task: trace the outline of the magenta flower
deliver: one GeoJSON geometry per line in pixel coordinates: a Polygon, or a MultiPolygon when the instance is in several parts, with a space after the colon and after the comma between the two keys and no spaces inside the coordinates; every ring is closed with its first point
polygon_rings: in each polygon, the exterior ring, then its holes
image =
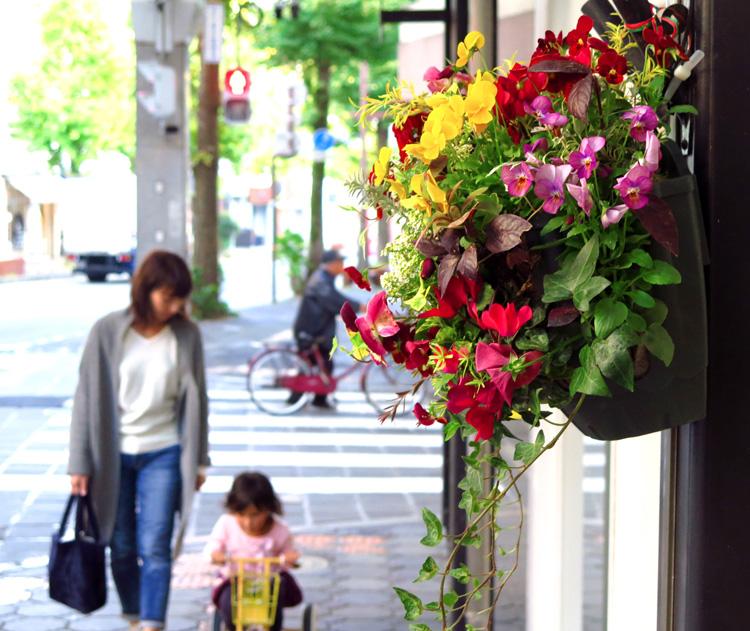
{"type": "Polygon", "coordinates": [[[524,197],[529,190],[534,180],[532,172],[527,163],[520,163],[513,166],[504,165],[502,168],[502,179],[505,184],[510,195],[514,197],[524,197]]]}
{"type": "Polygon", "coordinates": [[[596,153],[604,147],[605,143],[605,138],[600,136],[586,137],[581,142],[579,150],[571,153],[569,157],[569,163],[575,170],[579,178],[584,179],[589,179],[597,167],[596,153]]]}
{"type": "Polygon", "coordinates": [[[618,223],[628,210],[628,207],[624,204],[620,204],[610,208],[602,215],[601,220],[602,226],[606,229],[612,225],[618,223]]]}
{"type": "Polygon", "coordinates": [[[545,96],[538,96],[529,104],[524,102],[524,109],[527,113],[532,114],[543,124],[553,127],[559,127],[565,125],[568,121],[567,117],[554,111],[551,100],[545,96]]]}
{"type": "Polygon", "coordinates": [[[586,214],[588,217],[593,207],[593,199],[589,189],[585,178],[580,180],[580,185],[569,183],[566,186],[568,191],[576,201],[578,205],[586,214]]]}
{"type": "Polygon", "coordinates": [[[640,142],[646,141],[646,132],[655,130],[658,125],[658,118],[655,112],[650,106],[641,105],[639,106],[634,106],[630,111],[623,113],[622,118],[631,122],[630,131],[631,136],[640,142]]]}
{"type": "Polygon", "coordinates": [[[651,172],[645,167],[637,164],[630,169],[625,175],[617,179],[617,183],[614,187],[619,193],[627,207],[631,209],[639,209],[645,206],[649,202],[648,195],[652,188],[651,172]]]}
{"type": "Polygon", "coordinates": [[[438,92],[443,92],[450,86],[452,77],[454,73],[453,69],[450,67],[446,67],[440,71],[434,66],[427,69],[424,74],[423,79],[427,84],[428,89],[433,93],[438,92]]]}
{"type": "Polygon", "coordinates": [[[536,183],[534,191],[535,195],[539,198],[545,200],[542,207],[544,211],[550,214],[556,214],[563,203],[565,195],[564,188],[564,184],[573,168],[569,165],[557,166],[546,164],[539,168],[536,174],[536,183]]]}
{"type": "MultiPolygon", "coordinates": [[[[374,361],[378,364],[382,363],[382,358],[387,354],[381,339],[391,337],[399,333],[399,327],[388,306],[386,293],[382,291],[377,294],[368,302],[366,315],[358,317],[354,323],[364,342],[371,352],[374,361]]],[[[347,314],[349,320],[352,314],[347,314]]]]}
{"type": "Polygon", "coordinates": [[[638,162],[652,173],[658,170],[659,163],[661,158],[660,142],[655,134],[651,131],[646,131],[645,148],[644,158],[638,162]]]}
{"type": "Polygon", "coordinates": [[[547,139],[543,137],[534,141],[532,144],[524,144],[523,148],[526,160],[527,163],[535,167],[540,166],[540,160],[536,157],[535,153],[538,149],[543,152],[548,150],[548,143],[547,139]]]}

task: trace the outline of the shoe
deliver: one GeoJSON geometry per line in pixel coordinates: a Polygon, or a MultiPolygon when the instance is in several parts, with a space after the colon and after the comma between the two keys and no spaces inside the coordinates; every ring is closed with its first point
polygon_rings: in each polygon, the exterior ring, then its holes
{"type": "Polygon", "coordinates": [[[312,406],[318,409],[332,411],[336,410],[335,406],[330,403],[324,396],[322,397],[316,396],[312,402],[312,406]]]}
{"type": "Polygon", "coordinates": [[[286,403],[292,405],[296,403],[302,398],[303,394],[302,392],[297,392],[295,391],[290,394],[286,401],[286,403]]]}

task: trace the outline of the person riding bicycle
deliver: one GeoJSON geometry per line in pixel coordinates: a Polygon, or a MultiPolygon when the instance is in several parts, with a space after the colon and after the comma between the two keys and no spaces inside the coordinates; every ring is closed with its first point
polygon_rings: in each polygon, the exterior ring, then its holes
{"type": "MultiPolygon", "coordinates": [[[[345,302],[349,301],[356,312],[361,309],[360,304],[350,299],[337,290],[335,286],[335,278],[344,271],[344,258],[338,250],[333,249],[323,252],[319,268],[309,277],[297,314],[293,328],[294,335],[300,352],[309,351],[313,346],[317,346],[323,359],[325,372],[330,375],[333,370],[333,361],[330,356],[336,331],[336,317],[345,302]]],[[[315,395],[312,404],[318,408],[329,409],[333,408],[324,395],[315,395]]],[[[302,393],[295,393],[291,396],[299,397],[302,393]]]]}

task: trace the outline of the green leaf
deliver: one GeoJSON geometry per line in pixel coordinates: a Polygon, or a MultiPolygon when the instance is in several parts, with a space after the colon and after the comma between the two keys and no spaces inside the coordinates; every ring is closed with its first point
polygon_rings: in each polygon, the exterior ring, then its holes
{"type": "Polygon", "coordinates": [[[541,230],[540,235],[544,236],[557,229],[563,226],[565,221],[565,217],[561,216],[557,216],[550,219],[541,230]]]}
{"type": "Polygon", "coordinates": [[[471,573],[468,567],[463,563],[462,566],[457,568],[453,568],[449,573],[452,577],[458,581],[463,584],[467,584],[471,577],[471,573]]]}
{"type": "Polygon", "coordinates": [[[429,580],[435,576],[439,569],[437,564],[435,560],[430,556],[424,562],[420,570],[419,575],[413,582],[416,583],[425,581],[429,580]]]}
{"type": "Polygon", "coordinates": [[[452,419],[443,427],[444,441],[446,442],[452,438],[456,433],[461,426],[461,422],[456,419],[452,419]]]}
{"type": "Polygon", "coordinates": [[[567,282],[567,286],[572,293],[584,283],[591,278],[594,272],[599,253],[599,242],[597,237],[593,236],[581,249],[573,260],[569,268],[565,269],[565,275],[567,282]]]}
{"type": "Polygon", "coordinates": [[[534,443],[521,441],[515,445],[514,459],[518,461],[519,460],[525,464],[531,463],[541,452],[544,446],[544,435],[542,431],[539,431],[534,442],[534,443]]]}
{"type": "Polygon", "coordinates": [[[544,281],[544,291],[543,302],[548,303],[556,302],[567,299],[582,285],[591,278],[594,272],[599,252],[599,242],[597,237],[593,236],[573,258],[567,260],[561,269],[552,274],[545,276],[544,281]]]}
{"type": "Polygon", "coordinates": [[[544,292],[542,300],[545,303],[553,303],[569,299],[572,294],[571,290],[567,288],[567,282],[564,276],[559,272],[545,276],[543,281],[544,287],[544,292]]]}
{"type": "Polygon", "coordinates": [[[668,332],[659,324],[652,324],[647,330],[643,337],[643,342],[646,346],[649,352],[655,356],[663,362],[665,366],[669,366],[673,360],[675,347],[672,339],[668,332]]]}
{"type": "Polygon", "coordinates": [[[637,305],[643,308],[649,309],[653,308],[656,304],[655,299],[649,294],[641,290],[637,290],[626,293],[633,301],[637,305]]]}
{"type": "Polygon", "coordinates": [[[523,335],[515,340],[515,345],[518,350],[534,350],[547,351],[549,347],[549,337],[547,331],[542,329],[531,329],[526,331],[523,335]]]}
{"type": "Polygon", "coordinates": [[[449,607],[453,607],[457,602],[459,598],[458,594],[454,591],[449,591],[444,594],[443,599],[444,603],[449,607]]]}
{"type": "Polygon", "coordinates": [[[698,110],[694,106],[687,104],[681,104],[679,105],[675,105],[669,108],[668,112],[672,114],[685,113],[687,114],[698,115],[698,110]]]}
{"type": "Polygon", "coordinates": [[[629,311],[627,307],[624,303],[607,298],[605,298],[596,305],[594,313],[594,323],[595,333],[597,337],[602,339],[608,337],[611,333],[625,322],[628,316],[629,311]]]}
{"type": "Polygon", "coordinates": [[[428,508],[422,508],[422,517],[427,529],[427,534],[419,541],[423,545],[433,547],[439,544],[443,537],[442,524],[435,514],[431,512],[428,508]]]}
{"type": "Polygon", "coordinates": [[[593,351],[590,346],[584,346],[579,353],[579,358],[581,366],[575,369],[569,387],[571,395],[578,393],[601,396],[610,396],[610,392],[596,363],[593,351]]]}
{"type": "MultiPolygon", "coordinates": [[[[645,321],[643,321],[649,325],[654,324],[662,324],[665,320],[668,314],[668,308],[665,303],[660,300],[655,301],[655,306],[644,313],[645,321]]],[[[643,330],[645,330],[645,325],[643,330]]]]}
{"type": "Polygon", "coordinates": [[[426,611],[434,612],[438,612],[440,608],[440,607],[439,603],[435,601],[432,601],[425,604],[424,605],[426,611]]]}
{"type": "Polygon", "coordinates": [[[599,294],[610,285],[610,281],[603,277],[599,276],[594,276],[588,280],[576,289],[573,295],[573,300],[574,304],[579,311],[585,312],[589,310],[590,304],[590,300],[599,294]]]}
{"type": "Polygon", "coordinates": [[[458,483],[457,487],[477,496],[482,492],[482,480],[481,475],[478,469],[472,467],[470,463],[466,463],[470,465],[467,467],[466,476],[458,483]]]}
{"type": "Polygon", "coordinates": [[[606,340],[597,340],[592,345],[597,365],[605,376],[613,380],[628,390],[633,391],[634,387],[634,367],[629,348],[632,337],[619,328],[611,334],[606,340]]]}
{"type": "Polygon", "coordinates": [[[645,319],[640,315],[630,310],[627,320],[627,325],[634,331],[641,333],[645,331],[648,325],[645,319]]]}
{"type": "Polygon", "coordinates": [[[642,278],[648,282],[655,285],[662,285],[677,284],[681,283],[682,278],[678,270],[664,261],[657,260],[651,269],[645,270],[642,274],[642,278]]]}
{"type": "Polygon", "coordinates": [[[404,618],[407,620],[415,620],[421,616],[424,610],[424,606],[420,598],[413,594],[405,590],[398,587],[393,587],[394,591],[396,592],[404,607],[405,613],[404,618]]]}
{"type": "Polygon", "coordinates": [[[630,267],[635,264],[642,268],[651,268],[653,265],[653,259],[649,253],[642,249],[638,248],[628,252],[624,256],[622,260],[622,264],[617,267],[625,268],[630,267]]]}
{"type": "Polygon", "coordinates": [[[431,631],[431,628],[427,625],[423,623],[417,623],[415,624],[413,623],[409,625],[409,631],[431,631]]]}

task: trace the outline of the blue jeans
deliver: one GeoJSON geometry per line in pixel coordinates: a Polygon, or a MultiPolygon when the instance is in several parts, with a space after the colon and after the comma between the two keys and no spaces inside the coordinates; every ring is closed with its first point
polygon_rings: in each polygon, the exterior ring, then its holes
{"type": "Polygon", "coordinates": [[[140,619],[144,626],[164,628],[171,576],[171,542],[175,514],[178,508],[181,489],[180,466],[180,446],[176,445],[161,450],[135,455],[121,454],[120,490],[115,525],[110,544],[112,572],[124,615],[131,619],[140,619]]]}

